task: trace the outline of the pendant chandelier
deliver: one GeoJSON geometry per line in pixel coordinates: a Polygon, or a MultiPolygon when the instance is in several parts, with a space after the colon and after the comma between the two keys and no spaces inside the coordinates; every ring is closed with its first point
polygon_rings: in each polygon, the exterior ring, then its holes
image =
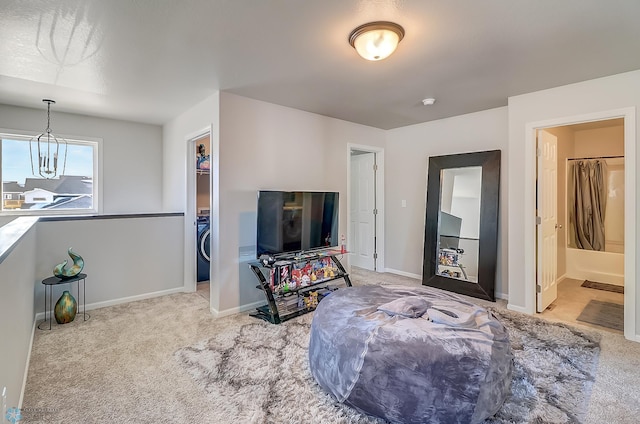
{"type": "Polygon", "coordinates": [[[41,100],[47,104],[47,126],[45,132],[31,138],[29,142],[29,146],[32,172],[34,176],[38,175],[46,179],[51,179],[64,174],[66,168],[67,150],[67,140],[57,137],[52,131],[50,127],[50,110],[51,104],[55,104],[55,100],[45,99],[41,100]],[[62,166],[62,173],[58,174],[58,168],[60,149],[61,143],[64,147],[62,166]],[[34,150],[36,150],[37,156],[37,163],[38,173],[35,172],[36,166],[36,161],[34,161],[34,150]]]}

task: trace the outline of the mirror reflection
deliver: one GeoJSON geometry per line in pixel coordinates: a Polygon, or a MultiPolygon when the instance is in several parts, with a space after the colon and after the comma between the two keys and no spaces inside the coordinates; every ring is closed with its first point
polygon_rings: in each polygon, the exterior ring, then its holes
{"type": "Polygon", "coordinates": [[[440,177],[441,182],[440,193],[440,208],[438,218],[438,228],[437,273],[444,277],[462,280],[469,282],[478,283],[478,277],[481,197],[482,177],[482,166],[464,167],[442,169],[440,177]]]}

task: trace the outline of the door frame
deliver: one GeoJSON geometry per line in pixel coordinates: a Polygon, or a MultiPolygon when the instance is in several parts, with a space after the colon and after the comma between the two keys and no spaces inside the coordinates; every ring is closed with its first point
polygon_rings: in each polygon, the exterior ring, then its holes
{"type": "Polygon", "coordinates": [[[537,254],[536,269],[536,311],[540,313],[544,311],[551,303],[557,299],[557,286],[559,281],[557,273],[558,215],[557,194],[558,180],[558,142],[557,137],[544,129],[538,129],[536,132],[536,138],[537,160],[536,167],[537,171],[536,186],[536,191],[537,219],[541,219],[540,223],[536,225],[536,248],[537,254]],[[541,254],[545,250],[542,248],[545,235],[545,212],[541,204],[545,203],[543,194],[541,181],[545,180],[544,173],[545,166],[544,148],[540,146],[542,145],[541,136],[542,132],[553,138],[555,146],[555,188],[554,194],[555,202],[555,211],[553,211],[555,219],[555,256],[553,266],[553,281],[549,284],[549,288],[545,287],[545,278],[542,271],[549,269],[549,264],[545,262],[544,257],[549,257],[541,254]],[[552,301],[548,303],[550,294],[546,293],[549,289],[556,293],[552,301]],[[544,309],[540,310],[542,303],[544,309]]]}
{"type": "MultiPolygon", "coordinates": [[[[196,177],[196,148],[195,141],[209,134],[210,142],[210,147],[212,144],[212,126],[209,126],[185,136],[186,146],[185,163],[186,177],[184,229],[184,290],[187,292],[195,292],[197,289],[197,262],[198,248],[196,198],[197,194],[196,177]]],[[[212,166],[210,176],[210,191],[209,196],[210,204],[209,208],[212,212],[212,191],[213,187],[211,183],[213,172],[212,166]]],[[[210,148],[210,155],[214,150],[210,148]]]]}
{"type": "MultiPolygon", "coordinates": [[[[346,204],[347,218],[347,228],[346,235],[351,234],[350,230],[351,214],[351,153],[353,150],[367,152],[375,154],[375,162],[377,169],[375,180],[376,193],[375,194],[377,214],[375,221],[376,221],[375,229],[376,233],[375,242],[375,251],[377,254],[377,259],[375,265],[376,272],[384,272],[385,268],[385,262],[384,247],[385,243],[384,230],[384,165],[384,148],[351,143],[347,143],[347,189],[347,200],[346,204]]],[[[349,244],[353,241],[347,240],[347,251],[349,244]]],[[[348,265],[350,270],[351,265],[349,260],[348,265]]]]}
{"type": "MultiPolygon", "coordinates": [[[[536,134],[538,130],[553,127],[564,126],[589,122],[620,118],[624,118],[624,147],[625,165],[630,161],[630,166],[625,167],[625,233],[634,235],[625,238],[624,247],[624,268],[625,282],[624,305],[624,337],[629,340],[640,341],[636,336],[636,293],[637,287],[635,258],[636,260],[636,174],[636,114],[635,107],[624,108],[573,116],[563,117],[528,123],[525,126],[525,162],[531,164],[531,169],[536,170],[536,134]]],[[[536,189],[535,191],[536,177],[535,173],[527,172],[525,176],[525,205],[525,223],[529,223],[525,233],[524,245],[525,289],[525,305],[527,310],[534,314],[536,307],[536,245],[537,235],[535,211],[536,189]]]]}

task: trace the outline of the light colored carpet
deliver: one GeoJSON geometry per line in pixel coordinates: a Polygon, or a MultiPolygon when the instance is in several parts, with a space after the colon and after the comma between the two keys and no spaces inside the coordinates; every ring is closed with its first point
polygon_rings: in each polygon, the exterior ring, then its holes
{"type": "MultiPolygon", "coordinates": [[[[219,413],[232,406],[225,402],[225,397],[213,398],[176,359],[175,353],[184,347],[195,346],[209,339],[221,340],[221,346],[247,325],[267,325],[244,314],[214,320],[209,313],[208,302],[196,293],[179,294],[91,311],[91,319],[53,327],[52,332],[36,330],[23,406],[26,422],[59,423],[224,423],[245,424],[240,419],[225,421],[219,413]]],[[[599,331],[602,336],[600,361],[585,423],[636,423],[640,411],[640,354],[640,344],[625,341],[621,335],[599,331]]],[[[351,276],[355,284],[383,282],[394,284],[420,284],[416,280],[389,274],[375,274],[354,269],[351,276]]],[[[293,389],[280,394],[280,401],[285,402],[300,394],[293,389]]],[[[291,362],[293,370],[300,357],[285,354],[283,361],[291,362]]],[[[476,300],[480,305],[504,308],[504,301],[493,303],[476,300]]],[[[314,415],[299,421],[284,421],[295,423],[320,423],[314,415]]],[[[259,403],[259,394],[248,390],[242,393],[259,403]]],[[[297,340],[294,327],[288,340],[297,340]]],[[[278,331],[285,331],[287,327],[270,326],[278,331]]],[[[309,320],[312,315],[304,315],[299,321],[309,320]]],[[[345,415],[343,423],[355,422],[345,415]]],[[[254,423],[277,421],[260,421],[256,414],[254,423]]],[[[289,343],[294,348],[301,344],[289,343]]],[[[545,362],[540,360],[542,370],[545,362]]]]}

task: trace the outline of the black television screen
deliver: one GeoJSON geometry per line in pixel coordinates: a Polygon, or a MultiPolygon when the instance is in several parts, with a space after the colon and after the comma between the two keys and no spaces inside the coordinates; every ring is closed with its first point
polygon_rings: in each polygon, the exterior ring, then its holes
{"type": "Polygon", "coordinates": [[[257,247],[256,251],[258,259],[263,254],[276,256],[311,250],[338,246],[338,238],[339,192],[283,191],[259,191],[257,205],[257,247]]]}
{"type": "Polygon", "coordinates": [[[454,215],[452,215],[443,211],[440,211],[440,248],[457,249],[459,246],[462,219],[454,215]]]}

